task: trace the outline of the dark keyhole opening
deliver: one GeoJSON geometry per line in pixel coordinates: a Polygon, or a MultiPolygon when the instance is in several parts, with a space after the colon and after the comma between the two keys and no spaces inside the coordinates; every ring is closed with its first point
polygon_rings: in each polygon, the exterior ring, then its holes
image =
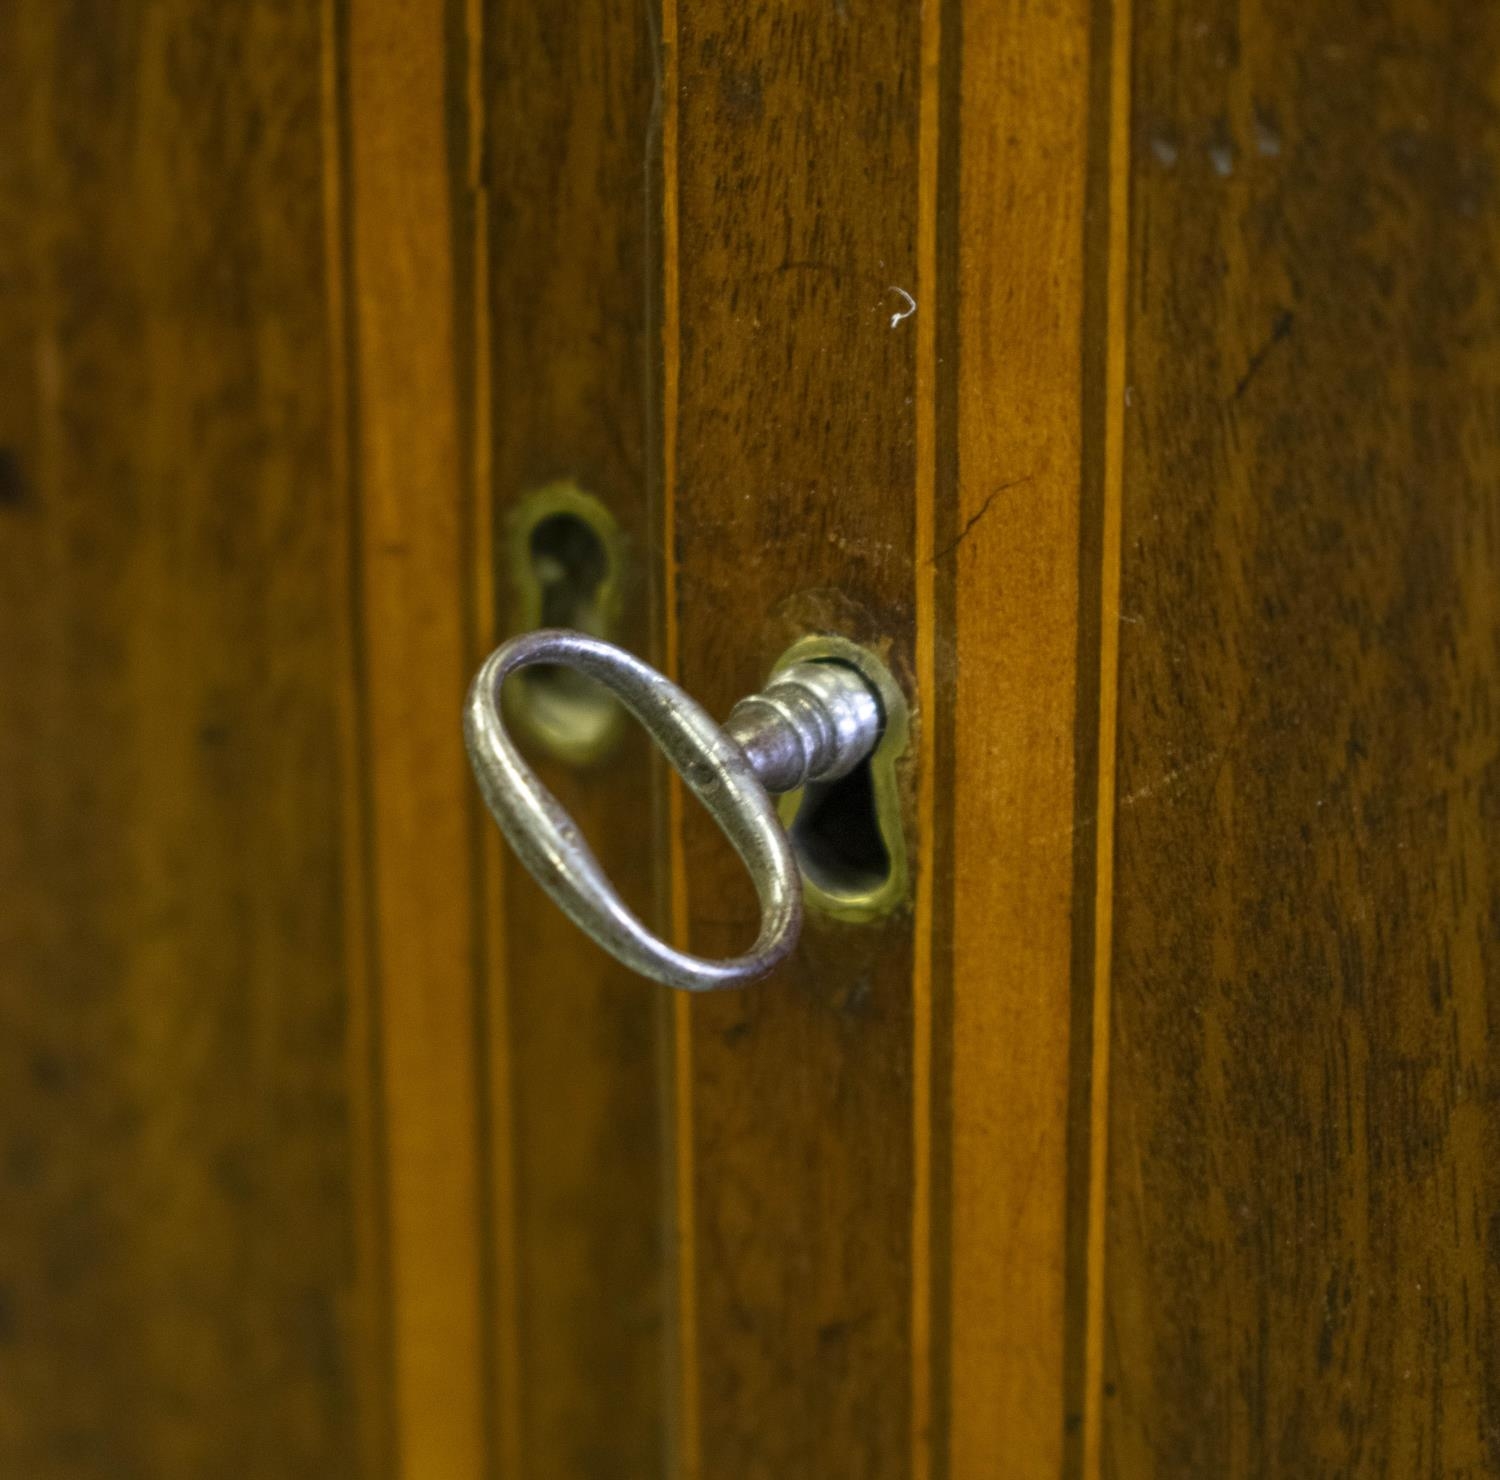
{"type": "Polygon", "coordinates": [[[533,568],[540,591],[542,625],[594,632],[598,625],[598,593],[608,572],[608,554],[598,533],[581,517],[569,512],[557,512],[540,519],[531,531],[529,544],[533,568]]]}
{"type": "MultiPolygon", "coordinates": [[[[585,518],[568,511],[557,511],[540,518],[530,531],[527,547],[537,592],[540,626],[568,628],[605,638],[608,621],[601,602],[610,574],[610,555],[602,536],[585,518]]],[[[558,744],[586,749],[609,729],[615,714],[615,702],[603,686],[564,665],[539,665],[517,676],[534,723],[558,744]]]]}
{"type": "Polygon", "coordinates": [[[869,759],[835,782],[811,784],[805,791],[789,832],[800,864],[812,885],[835,898],[852,901],[875,893],[890,880],[891,860],[879,823],[869,759]]]}

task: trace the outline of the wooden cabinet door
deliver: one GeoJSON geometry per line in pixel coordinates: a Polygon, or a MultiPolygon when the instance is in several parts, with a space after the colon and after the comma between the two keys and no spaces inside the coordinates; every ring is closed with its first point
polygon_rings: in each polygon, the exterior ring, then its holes
{"type": "MultiPolygon", "coordinates": [[[[1471,0],[1052,0],[118,0],[16,0],[0,9],[0,592],[0,1450],[0,1474],[50,1480],[343,1476],[393,1480],[1484,1477],[1500,1466],[1500,10],[1471,0]],[[913,711],[898,787],[910,885],[895,909],[858,924],[813,913],[795,959],[758,987],[690,998],[633,978],[578,934],[506,852],[467,774],[458,720],[468,677],[499,637],[562,614],[649,658],[721,717],[800,635],[841,633],[883,655],[913,711]]],[[[753,933],[754,897],[715,828],[627,726],[582,757],[533,748],[537,765],[645,919],[701,954],[732,953],[753,933]]]]}

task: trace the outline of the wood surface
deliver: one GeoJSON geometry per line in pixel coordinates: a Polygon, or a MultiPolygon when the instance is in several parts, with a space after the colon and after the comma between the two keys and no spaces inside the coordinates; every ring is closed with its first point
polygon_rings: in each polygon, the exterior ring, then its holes
{"type": "MultiPolygon", "coordinates": [[[[1460,1],[969,2],[326,0],[320,6],[24,0],[0,11],[0,331],[0,692],[0,1472],[47,1480],[181,1476],[550,1477],[1477,1477],[1500,1472],[1500,1011],[1495,994],[1500,919],[1500,11],[1460,1]],[[626,535],[620,642],[662,662],[720,716],[805,631],[834,630],[878,645],[917,706],[904,784],[913,898],[876,925],[810,924],[796,961],[749,992],[674,999],[607,964],[509,862],[468,781],[457,718],[470,671],[514,618],[507,520],[527,491],[566,477],[605,501],[626,535]]],[[[594,769],[537,762],[638,906],[706,954],[745,946],[756,906],[728,845],[633,733],[594,769]]]]}
{"type": "Polygon", "coordinates": [[[1086,251],[1085,212],[1091,149],[1091,6],[1081,0],[1036,11],[1019,3],[949,10],[943,32],[952,96],[940,143],[949,149],[948,212],[938,221],[939,249],[954,256],[939,344],[943,471],[934,554],[937,640],[950,659],[934,702],[945,740],[937,762],[945,971],[938,980],[941,1116],[936,1128],[946,1196],[939,1212],[945,1421],[936,1444],[941,1475],[1057,1475],[1077,1419],[1065,1416],[1065,1380],[1081,1314],[1069,1294],[1084,1281],[1069,1234],[1072,1078],[1088,1078],[1091,1021],[1092,979],[1093,800],[1098,672],[1097,501],[1085,487],[1087,376],[1101,368],[1083,352],[1088,270],[1103,260],[1086,251]]]}
{"type": "Polygon", "coordinates": [[[343,928],[345,890],[360,868],[343,843],[340,693],[347,657],[336,575],[348,537],[331,452],[331,345],[324,277],[319,15],[315,7],[25,2],[0,8],[0,339],[0,694],[0,1473],[29,1479],[349,1476],[359,1472],[372,1280],[356,1259],[358,1098],[345,1057],[355,982],[343,928]]]}
{"type": "Polygon", "coordinates": [[[1123,538],[1109,1179],[1104,1473],[1117,1476],[1479,1477],[1500,1471],[1500,996],[1496,996],[1500,915],[1500,287],[1500,10],[1446,0],[1354,7],[1267,3],[1136,6],[1123,538]]]}
{"type": "MultiPolygon", "coordinates": [[[[651,367],[647,309],[654,290],[648,207],[657,56],[646,9],[596,0],[562,6],[548,0],[489,0],[483,11],[484,242],[490,374],[494,571],[508,577],[512,511],[526,493],[567,478],[606,505],[623,535],[622,610],[610,639],[648,657],[654,655],[656,541],[648,495],[651,367]]],[[[666,1463],[666,1199],[668,1130],[661,1104],[664,998],[584,938],[508,853],[504,877],[505,1060],[509,1063],[515,1311],[507,1336],[518,1378],[506,1473],[536,1477],[661,1475],[666,1463]]],[[[601,863],[647,919],[656,905],[660,833],[650,824],[657,784],[644,734],[630,723],[617,749],[597,763],[577,768],[532,753],[540,775],[583,829],[601,863]]],[[[515,595],[504,578],[495,589],[495,626],[516,631],[515,595]]]]}
{"type": "MultiPolygon", "coordinates": [[[[732,5],[708,2],[665,8],[664,450],[678,678],[717,715],[758,685],[793,637],[821,628],[884,645],[892,668],[910,678],[914,639],[915,329],[899,291],[915,287],[921,32],[915,7],[848,8],[817,3],[732,5]]],[[[855,928],[811,920],[796,960],[756,989],[683,1002],[676,1045],[681,1194],[679,1473],[685,1476],[902,1475],[911,1463],[912,915],[855,928]]],[[[741,867],[703,812],[689,802],[682,821],[687,940],[698,953],[732,954],[753,940],[757,912],[741,867]]]]}
{"type": "Polygon", "coordinates": [[[494,1206],[487,1143],[489,1121],[485,864],[479,815],[458,726],[462,697],[489,632],[478,602],[479,529],[487,529],[487,511],[472,489],[474,367],[458,325],[473,316],[472,286],[459,272],[469,219],[457,200],[466,177],[467,130],[453,138],[447,120],[453,67],[462,54],[440,8],[418,0],[348,0],[328,38],[339,77],[340,196],[329,275],[341,288],[349,483],[358,514],[354,530],[359,806],[381,1154],[379,1248],[389,1295],[391,1466],[398,1475],[465,1480],[491,1473],[498,1439],[494,1206]]]}

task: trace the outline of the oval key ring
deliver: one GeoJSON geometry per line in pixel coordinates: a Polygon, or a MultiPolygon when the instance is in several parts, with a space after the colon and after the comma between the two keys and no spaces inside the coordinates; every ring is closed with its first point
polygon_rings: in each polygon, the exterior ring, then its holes
{"type": "Polygon", "coordinates": [[[844,664],[809,661],[779,674],[766,691],[740,703],[722,728],[696,702],[663,675],[620,648],[580,633],[554,629],[530,633],[505,642],[483,663],[470,688],[464,716],[465,742],[484,800],[524,865],[575,923],[618,959],[644,975],[676,988],[699,991],[742,985],[762,977],[784,959],[796,943],[802,921],[801,878],[787,837],[768,793],[845,774],[873,749],[882,729],[879,699],[861,676],[844,664]],[[651,932],[620,899],[574,822],[529,767],[502,722],[500,690],[508,674],[540,663],[567,665],[606,686],[636,717],[717,822],[748,869],[761,903],[761,929],[748,953],[714,961],[681,952],[651,932]]]}

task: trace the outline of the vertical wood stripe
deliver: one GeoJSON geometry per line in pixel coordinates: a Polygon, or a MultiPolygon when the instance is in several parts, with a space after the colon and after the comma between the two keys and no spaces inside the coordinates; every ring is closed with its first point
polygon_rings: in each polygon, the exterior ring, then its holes
{"type": "MultiPolygon", "coordinates": [[[[493,536],[485,550],[499,577],[486,621],[509,635],[524,619],[510,572],[527,558],[540,568],[519,520],[528,495],[566,480],[602,503],[620,533],[612,578],[620,597],[608,637],[633,652],[653,652],[651,495],[648,490],[650,289],[647,215],[655,76],[653,34],[643,9],[599,0],[485,0],[484,186],[489,207],[486,335],[492,350],[488,502],[493,505],[493,536]]],[[[514,1216],[512,1240],[519,1465],[532,1476],[660,1472],[665,1438],[665,1288],[662,1203],[667,1173],[659,1073],[662,1025],[656,992],[579,931],[507,849],[503,885],[511,926],[501,944],[514,1216]]],[[[614,747],[587,765],[564,763],[529,744],[535,772],[591,842],[598,863],[648,919],[658,836],[643,820],[652,791],[652,749],[637,725],[625,724],[614,747]]]]}
{"type": "MultiPolygon", "coordinates": [[[[792,638],[822,629],[881,644],[906,679],[913,659],[916,327],[905,307],[916,284],[917,159],[922,35],[916,7],[874,7],[858,17],[817,0],[679,7],[664,140],[675,159],[677,393],[668,399],[679,670],[684,686],[717,714],[759,683],[792,638]]],[[[684,1269],[685,1396],[696,1409],[700,1474],[906,1474],[912,1459],[912,919],[906,912],[856,930],[811,920],[796,959],[751,992],[710,994],[678,1004],[682,1197],[692,1263],[684,1269]]],[[[690,945],[702,954],[732,954],[754,937],[755,905],[742,869],[704,813],[691,806],[682,818],[690,945]]]]}
{"type": "MultiPolygon", "coordinates": [[[[510,986],[505,949],[510,921],[503,835],[470,795],[469,820],[474,833],[476,933],[476,1049],[481,1069],[478,1085],[481,1169],[480,1269],[487,1298],[483,1311],[485,1438],[491,1468],[506,1478],[522,1476],[523,1427],[517,1191],[514,1145],[514,1077],[510,1037],[510,986]]],[[[459,239],[455,262],[468,262],[467,282],[460,286],[457,325],[460,356],[469,330],[468,381],[459,390],[471,514],[471,586],[469,667],[475,670],[499,640],[497,581],[497,514],[494,495],[493,399],[494,362],[491,311],[491,199],[487,140],[491,125],[487,86],[486,0],[462,0],[462,54],[464,101],[463,174],[468,240],[459,239]]]]}
{"type": "Polygon", "coordinates": [[[346,198],[352,254],[361,580],[374,922],[386,1130],[398,1473],[466,1480],[486,1473],[486,1356],[474,967],[478,942],[470,790],[457,721],[471,657],[471,520],[459,421],[454,222],[446,128],[448,41],[443,8],[410,0],[347,0],[349,191],[346,198]]]}
{"type": "Polygon", "coordinates": [[[338,681],[338,722],[344,781],[340,798],[340,831],[349,865],[343,886],[343,934],[349,980],[345,1061],[350,1097],[353,1238],[357,1275],[352,1323],[361,1355],[356,1370],[361,1474],[373,1480],[394,1478],[396,1461],[393,1318],[389,1238],[390,1230],[380,1038],[379,975],[373,942],[369,764],[366,743],[369,732],[364,681],[356,432],[353,411],[353,310],[349,284],[352,243],[347,227],[348,141],[346,127],[348,100],[343,0],[323,0],[320,8],[321,114],[325,272],[328,290],[331,469],[341,512],[342,543],[329,563],[333,610],[342,658],[338,681]]]}
{"type": "MultiPolygon", "coordinates": [[[[659,66],[661,237],[661,384],[660,395],[661,487],[658,493],[662,562],[661,622],[664,671],[676,681],[681,679],[677,510],[677,462],[681,348],[680,294],[679,147],[680,99],[678,0],[660,0],[659,66]]],[[[675,1336],[670,1365],[674,1379],[673,1472],[683,1480],[698,1480],[703,1471],[699,1374],[693,1082],[692,999],[685,993],[673,993],[667,1009],[672,1029],[669,1101],[673,1134],[672,1235],[675,1336]]],[[[689,945],[689,909],[683,821],[683,786],[674,772],[666,782],[669,911],[672,942],[683,950],[689,945]]]]}
{"type": "Polygon", "coordinates": [[[1063,1465],[1063,1382],[1069,1272],[1066,1259],[1074,895],[1075,758],[1083,427],[1084,202],[1088,160],[1090,6],[1077,0],[1042,10],[1019,4],[963,7],[958,212],[957,528],[935,557],[954,582],[953,934],[951,1028],[951,1389],[948,1467],[955,1480],[1005,1474],[1056,1475],[1063,1465]]]}
{"type": "Polygon", "coordinates": [[[940,290],[937,254],[943,5],[929,2],[922,7],[920,92],[918,134],[917,267],[916,302],[928,308],[916,321],[915,464],[913,545],[916,581],[914,663],[917,701],[916,748],[917,784],[913,921],[912,1022],[911,1446],[911,1480],[927,1480],[933,1469],[933,1163],[934,899],[936,887],[937,712],[940,701],[936,674],[937,598],[934,554],[937,534],[937,360],[940,290]]]}
{"type": "Polygon", "coordinates": [[[1108,1173],[1111,998],[1121,555],[1127,355],[1126,320],[1129,260],[1130,78],[1132,0],[1096,0],[1094,38],[1109,45],[1106,63],[1107,93],[1094,104],[1104,112],[1106,241],[1102,456],[1100,475],[1097,781],[1094,798],[1097,838],[1094,860],[1094,928],[1088,1100],[1088,1148],[1085,1261],[1081,1276],[1085,1282],[1081,1469],[1085,1480],[1100,1480],[1102,1457],[1108,1173]],[[1108,24],[1098,23],[1101,8],[1108,24]]]}

